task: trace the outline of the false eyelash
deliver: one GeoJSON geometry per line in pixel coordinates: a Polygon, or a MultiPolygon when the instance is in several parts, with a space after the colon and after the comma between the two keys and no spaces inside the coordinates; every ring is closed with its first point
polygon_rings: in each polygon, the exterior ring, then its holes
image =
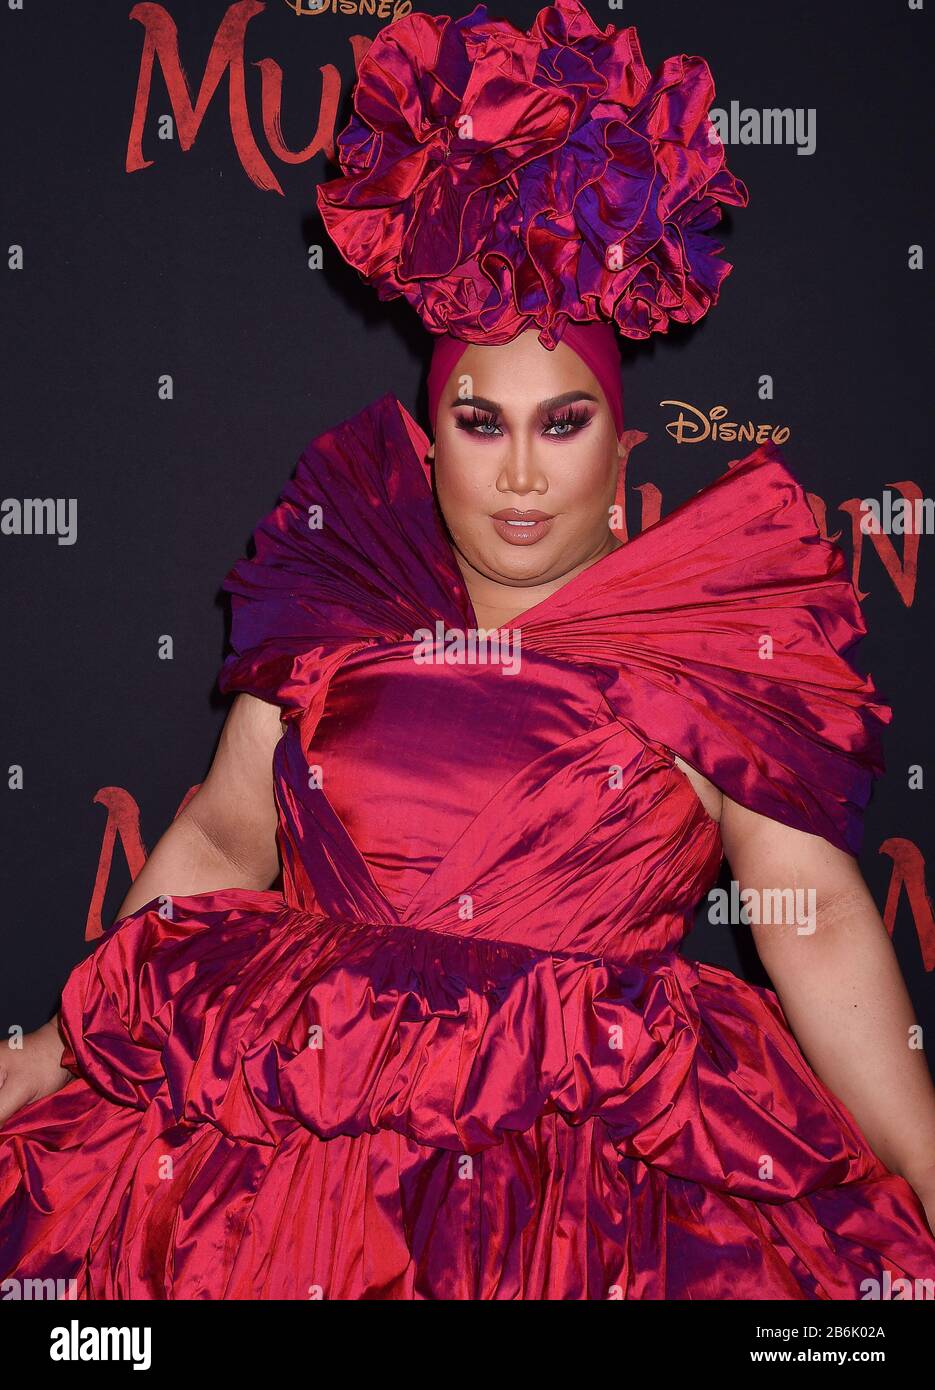
{"type": "Polygon", "coordinates": [[[556,413],[550,414],[549,421],[550,426],[558,424],[571,424],[579,426],[585,423],[588,417],[585,409],[580,406],[569,406],[556,413]]]}
{"type": "Polygon", "coordinates": [[[479,425],[493,426],[497,424],[497,418],[488,412],[483,412],[476,407],[472,407],[473,413],[472,417],[468,418],[460,416],[456,417],[456,427],[471,432],[479,425]]]}
{"type": "MultiPolygon", "coordinates": [[[[577,429],[588,421],[587,411],[580,406],[568,406],[557,412],[550,413],[547,424],[551,427],[557,425],[574,425],[577,429]]],[[[495,426],[498,422],[496,416],[473,407],[472,418],[456,417],[456,427],[471,433],[479,426],[495,426]]]]}

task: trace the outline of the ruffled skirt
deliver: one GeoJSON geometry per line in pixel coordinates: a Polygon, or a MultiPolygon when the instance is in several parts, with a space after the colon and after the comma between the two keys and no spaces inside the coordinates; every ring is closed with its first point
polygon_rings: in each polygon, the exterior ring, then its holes
{"type": "Polygon", "coordinates": [[[77,1074],[63,1089],[18,1111],[0,1130],[0,1278],[62,1280],[78,1299],[861,1299],[935,1296],[935,1243],[916,1193],[874,1156],[852,1117],[811,1071],[794,1041],[774,993],[673,952],[625,963],[398,925],[338,921],[292,908],[278,894],[231,890],[172,901],[170,919],[151,905],[117,923],[69,977],[61,1000],[66,1066],[77,1074]]]}

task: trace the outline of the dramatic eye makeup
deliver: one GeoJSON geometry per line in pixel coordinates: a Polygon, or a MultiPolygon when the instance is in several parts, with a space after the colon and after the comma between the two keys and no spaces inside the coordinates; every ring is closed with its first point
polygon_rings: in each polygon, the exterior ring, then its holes
{"type": "MultiPolygon", "coordinates": [[[[585,392],[569,392],[541,403],[540,410],[544,423],[543,434],[555,438],[569,438],[576,434],[590,422],[593,414],[580,402],[589,401],[596,404],[596,398],[585,392]]],[[[477,396],[464,399],[457,398],[451,402],[452,407],[469,408],[470,414],[460,414],[455,417],[455,427],[479,438],[502,438],[499,428],[501,409],[498,403],[477,396]]]]}
{"type": "Polygon", "coordinates": [[[592,418],[590,413],[582,406],[569,406],[557,411],[550,412],[548,418],[549,430],[558,427],[562,433],[557,437],[569,436],[577,432],[592,418]]]}
{"type": "MultiPolygon", "coordinates": [[[[457,429],[470,433],[481,435],[487,434],[488,430],[492,430],[498,425],[498,416],[491,412],[479,410],[477,407],[473,407],[470,415],[459,415],[455,417],[455,425],[457,429]]],[[[497,437],[493,434],[488,437],[497,437]]]]}

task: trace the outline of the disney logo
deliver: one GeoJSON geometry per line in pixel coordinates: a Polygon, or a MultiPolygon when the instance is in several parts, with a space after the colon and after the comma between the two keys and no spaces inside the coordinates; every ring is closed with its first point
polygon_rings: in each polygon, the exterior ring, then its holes
{"type": "Polygon", "coordinates": [[[757,445],[769,442],[782,445],[789,437],[791,430],[787,427],[767,423],[757,424],[749,420],[745,423],[724,420],[728,407],[721,405],[713,406],[707,413],[687,403],[674,400],[662,400],[660,406],[672,405],[680,408],[676,419],[666,424],[665,429],[678,443],[698,443],[708,439],[726,441],[749,441],[757,445]]]}
{"type": "Polygon", "coordinates": [[[412,8],[411,0],[284,0],[286,6],[298,16],[309,16],[332,12],[348,15],[366,14],[381,19],[395,20],[409,13],[412,8]]]}

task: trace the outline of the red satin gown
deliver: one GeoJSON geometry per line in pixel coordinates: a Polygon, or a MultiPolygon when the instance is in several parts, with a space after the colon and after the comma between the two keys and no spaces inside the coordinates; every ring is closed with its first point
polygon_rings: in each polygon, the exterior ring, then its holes
{"type": "Polygon", "coordinates": [[[229,889],[146,906],[116,922],[66,981],[61,1010],[71,1082],[12,1116],[0,1134],[0,1276],[74,1278],[79,1299],[860,1299],[889,1280],[935,1277],[935,1243],[914,1190],[875,1157],[854,1119],[805,1062],[774,993],[678,953],[723,860],[718,828],[675,763],[676,752],[743,805],[855,851],[890,709],[843,655],[865,629],[841,550],[821,538],[804,493],[773,446],[759,447],[691,499],[520,617],[521,664],[415,661],[419,629],[441,635],[436,651],[478,625],[431,494],[424,433],[389,394],[309,444],[277,507],[256,529],[256,558],[240,560],[224,582],[233,597],[233,647],[220,683],[280,705],[287,729],[273,754],[284,892],[229,889]]]}

